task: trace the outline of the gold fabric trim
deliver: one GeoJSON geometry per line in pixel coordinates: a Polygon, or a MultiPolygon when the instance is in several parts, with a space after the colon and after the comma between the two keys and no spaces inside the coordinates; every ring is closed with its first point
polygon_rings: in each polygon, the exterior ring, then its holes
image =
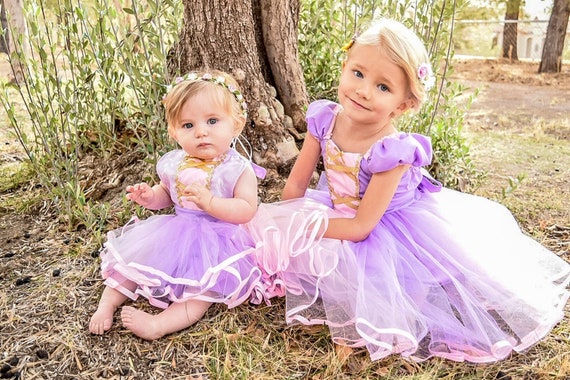
{"type": "Polygon", "coordinates": [[[203,171],[207,174],[206,179],[206,186],[209,190],[211,187],[211,182],[214,170],[221,163],[225,160],[226,156],[225,154],[219,157],[218,157],[213,160],[209,161],[202,160],[194,157],[187,156],[182,160],[177,169],[177,175],[176,173],[175,183],[178,199],[179,204],[181,204],[181,197],[185,195],[185,189],[188,184],[182,182],[179,178],[179,173],[185,170],[190,168],[194,168],[199,169],[203,171]]]}
{"type": "Polygon", "coordinates": [[[335,206],[344,205],[352,209],[357,210],[360,203],[358,174],[359,172],[360,160],[356,161],[357,166],[353,167],[347,166],[343,158],[343,152],[341,151],[329,140],[327,143],[331,149],[327,149],[327,158],[324,163],[326,172],[330,171],[333,172],[344,172],[349,179],[354,183],[355,194],[351,195],[340,195],[331,185],[330,180],[328,183],[332,201],[335,206]]]}

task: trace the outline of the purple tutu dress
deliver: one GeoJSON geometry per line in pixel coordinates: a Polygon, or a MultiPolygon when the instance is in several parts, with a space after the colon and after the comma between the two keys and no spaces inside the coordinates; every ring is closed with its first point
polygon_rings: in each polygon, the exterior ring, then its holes
{"type": "Polygon", "coordinates": [[[162,183],[168,190],[175,206],[175,215],[155,215],[143,220],[133,219],[123,227],[108,233],[108,239],[101,253],[102,263],[102,275],[106,284],[134,300],[141,294],[153,305],[164,309],[172,302],[183,302],[193,299],[227,304],[228,307],[234,307],[249,299],[252,291],[259,284],[261,273],[255,262],[255,244],[242,226],[218,220],[198,208],[194,203],[185,201],[180,198],[186,184],[198,181],[208,186],[215,197],[232,197],[235,184],[245,170],[253,170],[262,175],[264,169],[257,167],[231,148],[227,153],[215,160],[207,162],[188,157],[183,150],[174,150],[161,157],[157,165],[157,171],[162,183]],[[130,280],[138,285],[134,293],[124,286],[125,280],[130,280]]]}
{"type": "Polygon", "coordinates": [[[286,321],[307,324],[327,324],[334,342],[354,347],[366,346],[373,361],[395,353],[419,362],[435,356],[457,361],[490,362],[506,358],[513,350],[522,351],[543,338],[564,316],[563,310],[569,296],[570,265],[522,232],[510,212],[499,204],[483,198],[443,188],[421,168],[431,162],[432,152],[429,138],[420,134],[397,133],[379,140],[364,155],[341,151],[330,138],[340,106],[329,101],[317,101],[310,105],[307,113],[308,131],[320,141],[326,173],[316,190],[309,190],[304,198],[261,205],[256,216],[247,226],[255,240],[262,242],[262,248],[256,253],[258,262],[263,271],[264,298],[286,295],[286,321]],[[353,216],[373,174],[389,170],[403,164],[412,165],[403,176],[393,199],[379,223],[364,241],[353,242],[322,238],[316,231],[326,226],[330,218],[353,216]]]}

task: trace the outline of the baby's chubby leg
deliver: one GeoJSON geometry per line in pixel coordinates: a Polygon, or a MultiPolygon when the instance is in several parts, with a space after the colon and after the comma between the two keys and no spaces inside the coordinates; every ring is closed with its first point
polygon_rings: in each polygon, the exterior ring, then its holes
{"type": "MultiPolygon", "coordinates": [[[[113,316],[116,309],[126,301],[127,296],[116,290],[108,286],[106,286],[101,296],[97,310],[92,316],[89,325],[89,331],[94,334],[100,335],[111,328],[113,321],[113,316]]],[[[129,282],[122,284],[123,286],[132,291],[136,288],[136,284],[129,282]]]]}
{"type": "Polygon", "coordinates": [[[201,319],[211,304],[210,302],[195,300],[191,300],[183,303],[173,303],[167,309],[156,315],[147,313],[128,306],[123,307],[121,313],[122,322],[125,327],[141,338],[148,340],[155,340],[171,333],[185,329],[201,319]]]}

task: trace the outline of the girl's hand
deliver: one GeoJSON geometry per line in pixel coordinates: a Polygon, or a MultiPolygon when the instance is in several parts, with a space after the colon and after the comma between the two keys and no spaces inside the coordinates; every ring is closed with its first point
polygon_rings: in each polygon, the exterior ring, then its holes
{"type": "Polygon", "coordinates": [[[152,203],[154,196],[154,192],[152,188],[146,183],[141,183],[130,186],[127,186],[126,189],[127,193],[126,198],[144,207],[146,207],[152,203]]]}
{"type": "Polygon", "coordinates": [[[186,187],[184,193],[183,200],[192,202],[198,206],[202,210],[208,212],[209,207],[211,203],[213,196],[210,190],[206,187],[202,185],[196,184],[191,184],[186,187]]]}

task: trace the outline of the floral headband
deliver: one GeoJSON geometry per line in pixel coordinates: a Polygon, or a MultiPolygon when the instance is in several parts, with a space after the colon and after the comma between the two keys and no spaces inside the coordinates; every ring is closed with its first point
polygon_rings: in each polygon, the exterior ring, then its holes
{"type": "Polygon", "coordinates": [[[247,105],[241,92],[231,84],[226,84],[226,78],[220,75],[215,77],[209,73],[205,73],[201,76],[194,72],[192,72],[180,77],[176,77],[173,84],[166,86],[166,93],[163,98],[164,100],[173,87],[182,82],[187,81],[195,81],[200,80],[209,82],[214,83],[223,87],[229,91],[234,97],[240,106],[244,116],[247,116],[247,105]]]}

